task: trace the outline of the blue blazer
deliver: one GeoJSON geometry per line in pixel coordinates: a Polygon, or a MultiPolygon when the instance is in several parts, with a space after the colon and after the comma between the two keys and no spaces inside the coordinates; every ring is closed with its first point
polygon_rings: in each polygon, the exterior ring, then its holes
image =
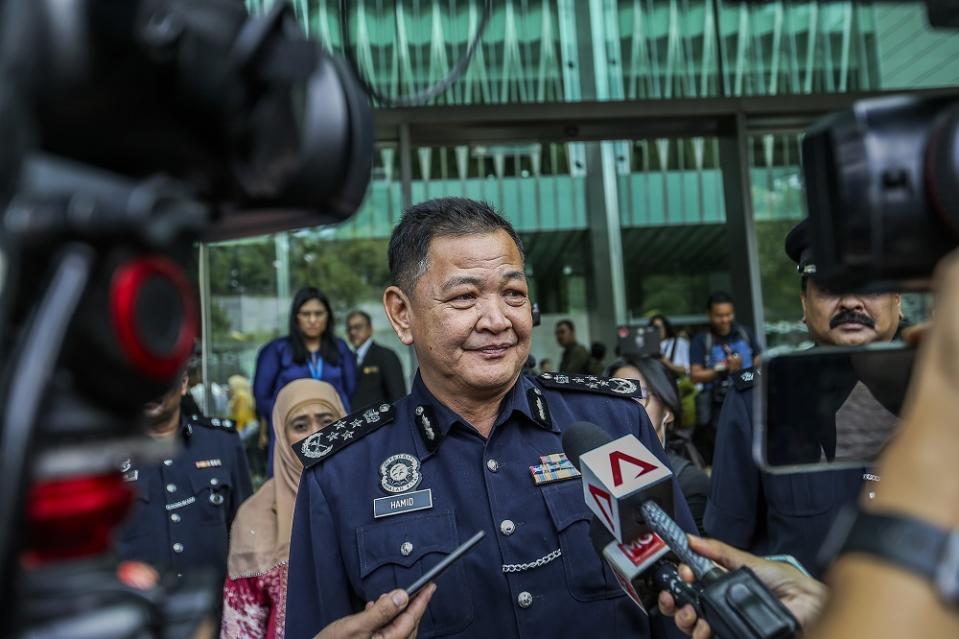
{"type": "MultiPolygon", "coordinates": [[[[265,419],[268,429],[270,446],[268,461],[269,473],[272,477],[272,453],[273,445],[272,412],[276,396],[281,388],[293,380],[312,377],[307,363],[298,364],[293,361],[293,350],[288,337],[281,337],[270,342],[263,347],[258,354],[253,386],[257,414],[265,419]]],[[[331,384],[337,391],[347,413],[351,412],[351,400],[356,388],[356,367],[354,354],[342,339],[335,338],[340,361],[336,366],[324,360],[321,380],[331,384]]]]}

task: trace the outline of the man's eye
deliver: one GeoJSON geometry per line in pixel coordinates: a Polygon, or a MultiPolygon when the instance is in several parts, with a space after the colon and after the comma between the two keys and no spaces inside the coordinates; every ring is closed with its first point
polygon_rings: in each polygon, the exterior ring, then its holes
{"type": "Polygon", "coordinates": [[[471,302],[475,299],[475,295],[472,293],[462,293],[452,298],[451,301],[455,303],[467,303],[471,302]]]}

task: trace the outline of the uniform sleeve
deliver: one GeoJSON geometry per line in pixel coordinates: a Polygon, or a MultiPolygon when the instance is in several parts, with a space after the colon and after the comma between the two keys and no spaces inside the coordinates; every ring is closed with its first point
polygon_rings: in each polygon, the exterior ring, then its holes
{"type": "Polygon", "coordinates": [[[234,518],[239,508],[245,500],[249,498],[253,493],[251,477],[242,441],[238,433],[231,433],[234,461],[232,475],[234,489],[231,495],[231,501],[229,511],[229,522],[231,527],[234,518]]]}
{"type": "MultiPolygon", "coordinates": [[[[644,409],[637,403],[639,418],[638,431],[636,435],[645,446],[656,455],[663,464],[672,471],[667,455],[659,441],[644,409]]],[[[673,484],[673,496],[674,506],[672,515],[674,520],[688,533],[699,534],[675,473],[671,480],[673,484]]]]}
{"type": "Polygon", "coordinates": [[[689,359],[690,365],[698,365],[706,367],[705,341],[704,340],[702,334],[698,334],[693,337],[690,345],[689,354],[689,359]]]}
{"type": "Polygon", "coordinates": [[[275,384],[280,371],[280,357],[275,342],[270,342],[260,350],[257,359],[253,383],[253,390],[257,414],[263,418],[269,424],[271,417],[273,405],[275,384]]]}
{"type": "Polygon", "coordinates": [[[762,497],[759,471],[751,456],[752,438],[752,426],[749,408],[746,400],[751,398],[752,390],[745,393],[733,391],[727,395],[719,417],[711,479],[710,498],[706,510],[704,525],[709,535],[738,548],[747,548],[751,545],[758,524],[759,502],[762,497]]]}
{"type": "Polygon", "coordinates": [[[403,397],[407,394],[405,381],[403,375],[402,366],[398,357],[394,351],[387,348],[383,348],[383,371],[387,394],[387,401],[391,403],[395,402],[403,397]]]}
{"type": "Polygon", "coordinates": [[[324,627],[337,619],[353,613],[350,601],[351,588],[339,549],[339,544],[328,504],[317,480],[315,471],[303,472],[297,495],[291,539],[287,591],[285,638],[290,639],[313,639],[324,627]]]}
{"type": "Polygon", "coordinates": [[[348,413],[352,410],[351,408],[352,400],[355,394],[357,386],[357,372],[355,356],[343,340],[338,338],[337,345],[341,361],[343,380],[343,387],[349,402],[343,402],[348,405],[344,407],[348,413]]]}

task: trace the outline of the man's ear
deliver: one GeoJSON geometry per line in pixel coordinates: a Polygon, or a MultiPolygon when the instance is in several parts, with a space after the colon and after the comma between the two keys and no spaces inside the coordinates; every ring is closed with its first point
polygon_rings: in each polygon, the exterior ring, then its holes
{"type": "Polygon", "coordinates": [[[181,384],[180,395],[185,396],[189,389],[189,377],[187,372],[183,372],[181,380],[181,384]]]}
{"type": "Polygon", "coordinates": [[[386,314],[395,332],[402,343],[408,346],[413,344],[412,325],[412,314],[411,301],[404,291],[396,286],[390,286],[384,292],[383,303],[386,314]]]}
{"type": "Polygon", "coordinates": [[[800,298],[802,309],[802,314],[801,321],[806,324],[806,294],[804,290],[800,294],[800,298]]]}

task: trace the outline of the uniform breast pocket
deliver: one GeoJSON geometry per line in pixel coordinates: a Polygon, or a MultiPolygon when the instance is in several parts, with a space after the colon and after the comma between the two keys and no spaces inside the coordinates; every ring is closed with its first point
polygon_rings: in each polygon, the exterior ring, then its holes
{"type": "MultiPolygon", "coordinates": [[[[366,600],[376,600],[381,594],[398,587],[407,587],[456,548],[459,543],[453,511],[423,515],[399,515],[393,521],[383,520],[357,529],[360,578],[363,590],[362,595],[366,600]]],[[[418,637],[435,637],[462,631],[471,625],[474,615],[472,601],[462,559],[449,568],[437,581],[437,589],[419,627],[418,637]]]]}
{"type": "Polygon", "coordinates": [[[584,502],[582,483],[578,480],[544,486],[542,490],[550,515],[558,533],[568,588],[574,599],[587,602],[623,595],[612,572],[594,550],[589,537],[589,524],[592,514],[584,502]]]}
{"type": "Polygon", "coordinates": [[[196,500],[194,507],[199,511],[201,523],[212,525],[225,525],[232,487],[229,475],[225,473],[208,472],[206,473],[191,473],[190,478],[193,494],[196,500]]]}

